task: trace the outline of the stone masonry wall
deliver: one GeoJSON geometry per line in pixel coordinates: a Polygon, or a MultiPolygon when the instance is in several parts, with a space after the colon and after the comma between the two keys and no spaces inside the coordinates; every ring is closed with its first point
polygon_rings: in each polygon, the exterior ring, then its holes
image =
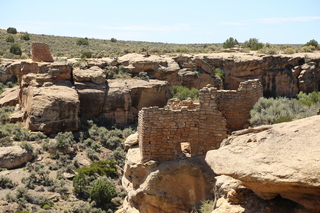
{"type": "Polygon", "coordinates": [[[155,107],[143,108],[139,113],[139,124],[138,128],[139,136],[139,144],[142,155],[143,161],[154,160],[164,161],[165,160],[172,160],[178,157],[182,152],[181,147],[181,143],[188,142],[190,145],[190,152],[191,156],[203,155],[209,150],[215,149],[219,148],[221,142],[227,135],[226,122],[221,113],[217,110],[216,97],[217,89],[210,87],[204,87],[200,92],[199,96],[200,104],[199,108],[192,107],[189,110],[188,106],[183,106],[178,110],[172,110],[155,107]]]}
{"type": "Polygon", "coordinates": [[[139,145],[141,152],[143,161],[154,160],[164,161],[176,159],[182,152],[181,143],[189,142],[190,148],[190,156],[204,155],[209,150],[215,149],[219,148],[223,139],[227,137],[227,129],[240,129],[245,126],[250,116],[250,111],[253,105],[259,98],[263,96],[262,87],[258,80],[250,80],[240,84],[238,90],[217,90],[209,85],[200,90],[199,97],[200,104],[194,104],[191,99],[180,101],[176,99],[172,99],[168,101],[168,107],[165,109],[157,107],[142,108],[139,114],[138,135],[139,133],[139,145]]]}
{"type": "Polygon", "coordinates": [[[261,84],[258,80],[248,80],[240,83],[238,90],[219,90],[217,93],[217,101],[218,109],[223,115],[227,121],[227,128],[230,130],[237,130],[245,128],[248,126],[248,120],[250,117],[250,111],[255,103],[259,100],[260,97],[263,97],[263,88],[261,84]]]}

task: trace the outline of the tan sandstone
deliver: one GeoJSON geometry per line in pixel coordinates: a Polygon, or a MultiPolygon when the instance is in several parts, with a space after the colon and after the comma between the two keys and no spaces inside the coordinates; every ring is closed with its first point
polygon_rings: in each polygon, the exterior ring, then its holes
{"type": "Polygon", "coordinates": [[[294,201],[313,211],[320,211],[318,200],[320,199],[320,187],[319,183],[320,169],[320,164],[318,163],[320,142],[319,137],[319,133],[320,115],[298,120],[291,122],[273,125],[268,128],[261,128],[257,131],[249,132],[245,130],[245,132],[241,131],[235,133],[224,142],[226,145],[217,150],[209,151],[206,156],[206,161],[215,173],[227,175],[242,181],[243,185],[248,188],[253,190],[259,197],[268,200],[272,199],[279,195],[284,198],[294,201]]]}
{"type": "Polygon", "coordinates": [[[0,167],[3,168],[11,169],[19,166],[25,163],[30,161],[33,157],[32,152],[25,149],[23,149],[19,146],[12,146],[8,147],[1,147],[0,152],[0,167]]]}

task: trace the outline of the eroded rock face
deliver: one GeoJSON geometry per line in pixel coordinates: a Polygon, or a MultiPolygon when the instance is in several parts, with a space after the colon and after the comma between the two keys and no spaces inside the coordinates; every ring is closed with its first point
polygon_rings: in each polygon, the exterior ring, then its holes
{"type": "Polygon", "coordinates": [[[108,79],[108,85],[109,87],[106,100],[103,111],[103,115],[110,119],[114,120],[118,124],[125,125],[133,121],[137,118],[138,112],[142,107],[157,106],[161,107],[165,105],[168,99],[171,98],[171,94],[169,90],[169,83],[165,81],[153,80],[148,81],[137,79],[108,79]]]}
{"type": "Polygon", "coordinates": [[[252,190],[260,197],[267,200],[274,199],[278,194],[282,197],[296,202],[313,211],[320,211],[320,207],[318,201],[320,198],[320,186],[319,182],[320,172],[320,168],[318,148],[320,146],[319,133],[320,116],[315,116],[287,123],[276,124],[267,128],[259,127],[257,131],[240,130],[223,142],[227,145],[217,150],[209,151],[206,156],[206,161],[214,171],[216,173],[230,176],[236,179],[241,180],[244,186],[252,190]]]}
{"type": "Polygon", "coordinates": [[[92,116],[99,115],[103,110],[104,104],[105,104],[108,87],[106,80],[106,76],[103,70],[97,66],[93,66],[88,69],[73,69],[73,75],[76,89],[79,95],[80,103],[80,116],[92,116]]]}
{"type": "Polygon", "coordinates": [[[9,88],[4,92],[0,95],[0,107],[9,106],[16,106],[17,103],[18,105],[19,88],[18,86],[17,86],[13,88],[9,88]]]}
{"type": "Polygon", "coordinates": [[[214,175],[207,166],[202,157],[187,158],[179,161],[166,161],[159,164],[153,160],[145,163],[141,163],[141,157],[139,152],[139,148],[133,148],[128,151],[125,169],[125,173],[122,180],[124,188],[129,192],[124,205],[125,212],[139,212],[143,213],[166,212],[173,212],[182,213],[190,212],[193,206],[200,204],[202,200],[204,200],[212,198],[211,190],[213,186],[212,178],[214,175]]]}
{"type": "Polygon", "coordinates": [[[78,118],[80,101],[79,100],[78,95],[75,89],[71,88],[71,85],[53,85],[49,86],[39,87],[34,87],[30,86],[24,89],[23,92],[24,99],[23,100],[23,110],[25,115],[25,119],[26,127],[31,130],[36,130],[46,132],[45,133],[70,131],[79,129],[79,116],[78,118]]]}
{"type": "Polygon", "coordinates": [[[27,129],[42,131],[47,133],[65,131],[77,130],[79,127],[79,107],[80,103],[78,94],[71,83],[71,66],[63,63],[35,63],[21,62],[21,70],[19,74],[20,88],[19,99],[19,103],[22,109],[25,124],[27,129]]]}
{"type": "Polygon", "coordinates": [[[1,147],[0,152],[0,167],[3,168],[11,169],[19,166],[25,163],[30,161],[33,157],[32,152],[26,150],[21,148],[20,146],[12,146],[8,147],[1,147]]]}

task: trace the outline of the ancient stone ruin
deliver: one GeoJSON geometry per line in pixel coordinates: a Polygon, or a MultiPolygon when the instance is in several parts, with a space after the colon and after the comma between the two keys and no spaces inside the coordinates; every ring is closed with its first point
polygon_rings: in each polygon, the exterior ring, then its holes
{"type": "Polygon", "coordinates": [[[156,107],[143,108],[139,113],[139,122],[138,126],[139,138],[139,145],[143,161],[154,160],[162,161],[175,159],[181,155],[192,156],[204,155],[209,150],[218,149],[223,139],[227,137],[227,127],[237,129],[243,127],[247,121],[250,115],[250,111],[253,105],[263,94],[261,83],[255,79],[240,83],[238,90],[227,91],[214,88],[209,85],[200,90],[199,97],[199,104],[193,103],[191,99],[184,101],[180,101],[176,99],[172,99],[168,101],[167,109],[156,107]]]}
{"type": "Polygon", "coordinates": [[[31,45],[31,49],[32,61],[37,62],[52,62],[54,61],[49,49],[49,46],[45,43],[33,42],[31,45]]]}

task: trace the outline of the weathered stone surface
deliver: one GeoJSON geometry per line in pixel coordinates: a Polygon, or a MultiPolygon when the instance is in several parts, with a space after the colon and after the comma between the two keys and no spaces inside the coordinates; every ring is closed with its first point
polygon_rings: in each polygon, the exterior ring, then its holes
{"type": "Polygon", "coordinates": [[[230,144],[215,150],[209,151],[206,156],[206,161],[214,171],[215,173],[227,175],[242,181],[244,186],[252,190],[260,197],[264,199],[272,199],[279,195],[284,198],[289,199],[298,203],[313,211],[320,211],[318,201],[320,198],[320,186],[319,182],[320,172],[320,164],[318,164],[320,140],[319,141],[320,115],[307,118],[291,122],[273,125],[272,128],[261,131],[257,133],[237,134],[228,138],[226,144],[230,144]]]}
{"type": "Polygon", "coordinates": [[[32,152],[26,150],[21,148],[20,146],[12,146],[8,147],[1,147],[0,152],[0,167],[9,169],[17,167],[29,161],[33,158],[32,152]]]}
{"type": "Polygon", "coordinates": [[[123,65],[124,65],[126,70],[130,73],[134,73],[145,72],[151,73],[153,75],[157,72],[163,73],[170,72],[176,72],[180,69],[179,68],[178,64],[170,57],[164,56],[152,55],[149,57],[145,57],[140,54],[133,53],[122,56],[118,60],[118,62],[123,65]]]}
{"type": "Polygon", "coordinates": [[[54,132],[77,130],[79,127],[79,118],[78,118],[80,102],[76,90],[70,87],[72,85],[57,86],[59,85],[53,85],[51,86],[35,87],[31,86],[23,89],[21,104],[23,112],[25,113],[25,117],[26,127],[31,130],[37,130],[49,133],[54,132]]]}
{"type": "Polygon", "coordinates": [[[248,189],[243,186],[241,181],[240,181],[224,175],[214,177],[216,180],[214,191],[216,197],[214,205],[215,207],[212,213],[269,213],[273,212],[292,213],[312,213],[295,202],[285,199],[284,199],[279,196],[275,199],[269,200],[264,200],[258,197],[252,190],[248,189]]]}
{"type": "Polygon", "coordinates": [[[200,204],[202,200],[204,200],[212,198],[211,188],[213,187],[212,177],[215,177],[204,161],[203,157],[189,158],[183,160],[162,162],[158,165],[155,161],[150,161],[146,163],[142,163],[138,148],[133,148],[128,151],[124,174],[122,181],[125,189],[128,193],[124,206],[125,212],[138,212],[142,213],[165,212],[172,212],[183,213],[190,212],[193,206],[200,204]]]}
{"type": "Polygon", "coordinates": [[[26,86],[30,85],[37,86],[41,86],[45,83],[56,84],[70,83],[71,79],[71,72],[72,68],[71,66],[67,64],[62,62],[46,63],[45,62],[41,63],[37,63],[21,62],[21,71],[19,74],[19,80],[20,86],[26,86]]]}
{"type": "Polygon", "coordinates": [[[106,84],[102,84],[98,85],[90,82],[79,82],[81,83],[76,82],[75,85],[77,91],[79,96],[80,104],[80,115],[83,116],[90,116],[99,115],[103,110],[104,105],[106,100],[107,89],[107,85],[106,84]]]}
{"type": "Polygon", "coordinates": [[[92,82],[96,84],[105,84],[106,80],[106,76],[103,70],[97,66],[92,66],[91,68],[87,69],[81,69],[77,68],[73,70],[73,76],[75,81],[78,82],[92,82]]]}
{"type": "Polygon", "coordinates": [[[126,139],[124,143],[125,147],[128,148],[132,147],[133,146],[138,144],[138,132],[135,133],[130,135],[126,138],[126,139]]]}
{"type": "Polygon", "coordinates": [[[0,96],[0,107],[9,106],[16,106],[16,104],[18,104],[19,91],[19,87],[17,86],[13,88],[9,88],[4,91],[0,96]]]}
{"type": "Polygon", "coordinates": [[[33,42],[31,45],[32,60],[35,62],[52,62],[54,61],[52,56],[50,52],[49,46],[47,44],[38,42],[33,42]]]}
{"type": "Polygon", "coordinates": [[[115,121],[118,124],[125,125],[131,122],[137,118],[138,112],[142,107],[157,106],[164,106],[169,98],[171,98],[171,94],[168,88],[169,85],[168,82],[163,81],[155,80],[146,81],[138,79],[108,79],[108,84],[109,88],[107,94],[105,105],[103,110],[104,116],[115,121]]]}

